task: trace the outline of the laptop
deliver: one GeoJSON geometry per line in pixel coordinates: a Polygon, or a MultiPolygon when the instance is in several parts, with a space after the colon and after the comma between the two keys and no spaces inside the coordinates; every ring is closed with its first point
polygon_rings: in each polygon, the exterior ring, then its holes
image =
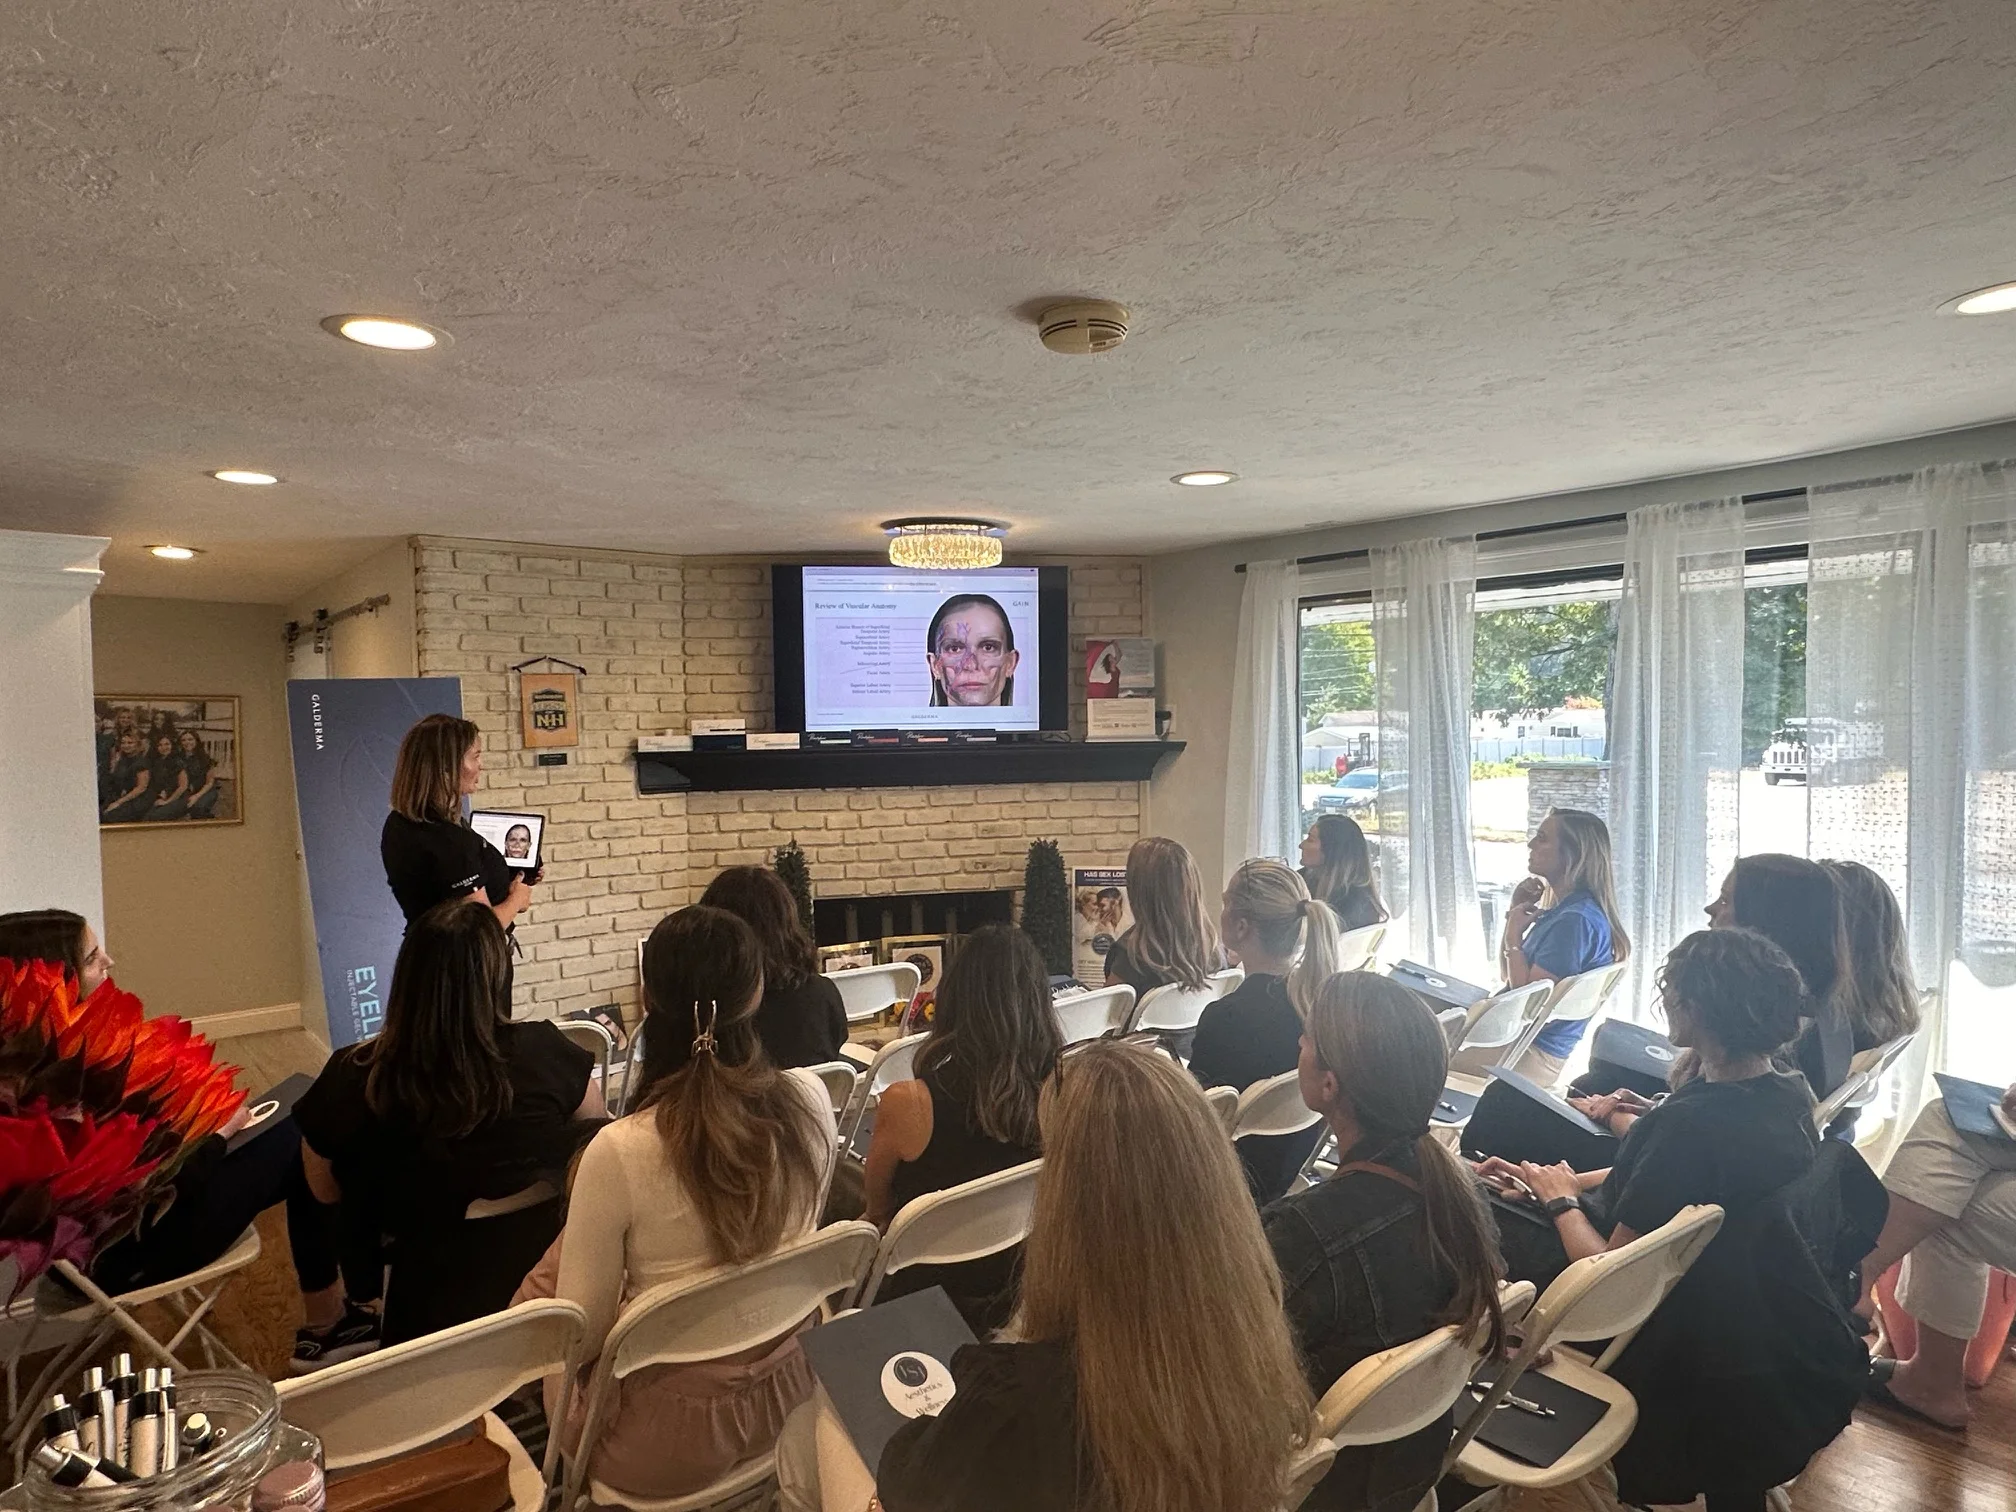
{"type": "Polygon", "coordinates": [[[474,810],[470,815],[470,827],[502,854],[508,866],[525,871],[535,870],[540,866],[545,816],[539,814],[502,811],[474,810]]]}

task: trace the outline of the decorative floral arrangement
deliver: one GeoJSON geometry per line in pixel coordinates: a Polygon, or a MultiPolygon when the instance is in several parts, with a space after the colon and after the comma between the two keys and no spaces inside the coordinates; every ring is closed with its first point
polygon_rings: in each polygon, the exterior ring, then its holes
{"type": "Polygon", "coordinates": [[[245,1099],[235,1087],[236,1068],[214,1063],[211,1045],[176,1017],[145,1018],[139,999],[108,982],[81,999],[74,979],[55,963],[0,960],[0,1259],[13,1258],[18,1268],[17,1292],[59,1259],[87,1268],[102,1247],[130,1231],[147,1207],[164,1193],[177,1167],[198,1141],[224,1126],[245,1099]]]}

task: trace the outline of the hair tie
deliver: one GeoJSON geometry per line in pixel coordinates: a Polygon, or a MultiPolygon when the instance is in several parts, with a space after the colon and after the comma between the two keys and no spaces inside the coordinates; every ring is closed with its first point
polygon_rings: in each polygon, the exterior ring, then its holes
{"type": "Polygon", "coordinates": [[[697,1035],[691,1046],[691,1055],[696,1058],[702,1054],[716,1053],[717,1043],[714,1031],[719,1005],[713,1000],[708,1001],[705,1022],[701,1022],[700,1004],[696,1000],[693,1006],[697,1035]]]}

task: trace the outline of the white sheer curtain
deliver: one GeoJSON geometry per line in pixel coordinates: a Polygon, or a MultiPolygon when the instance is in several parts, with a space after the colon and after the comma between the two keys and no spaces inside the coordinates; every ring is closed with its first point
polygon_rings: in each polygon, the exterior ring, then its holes
{"type": "Polygon", "coordinates": [[[1610,781],[1609,814],[1620,906],[1633,944],[1630,975],[1620,1001],[1633,1017],[1653,1017],[1652,975],[1671,946],[1704,923],[1701,911],[1737,854],[1744,667],[1744,509],[1740,498],[1644,507],[1629,514],[1609,729],[1610,781]]]}
{"type": "Polygon", "coordinates": [[[1400,947],[1412,958],[1462,975],[1488,971],[1475,877],[1470,805],[1476,543],[1474,537],[1410,541],[1370,552],[1378,706],[1379,774],[1378,814],[1382,880],[1400,947]]]}
{"type": "Polygon", "coordinates": [[[1246,570],[1236,653],[1228,760],[1223,864],[1227,873],[1244,860],[1258,855],[1294,859],[1300,835],[1300,718],[1298,700],[1299,601],[1298,566],[1292,561],[1249,562],[1246,570]]]}
{"type": "Polygon", "coordinates": [[[1913,963],[1921,987],[1937,991],[1923,1031],[1901,1068],[1902,1117],[1907,1121],[1925,1095],[1928,1072],[1948,1068],[1989,1081],[2016,1077],[2016,802],[2016,464],[1956,464],[1901,478],[1820,489],[1812,493],[1808,599],[1809,851],[1815,858],[1858,859],[1884,875],[1904,906],[1913,963]]]}

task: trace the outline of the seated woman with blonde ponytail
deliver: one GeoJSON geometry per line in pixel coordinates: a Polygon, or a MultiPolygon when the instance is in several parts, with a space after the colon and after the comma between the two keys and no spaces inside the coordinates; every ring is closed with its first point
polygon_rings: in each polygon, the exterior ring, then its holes
{"type": "MultiPolygon", "coordinates": [[[[1308,1016],[1297,1065],[1304,1104],[1322,1116],[1342,1152],[1338,1172],[1320,1185],[1272,1204],[1262,1219],[1283,1277],[1286,1310],[1313,1392],[1319,1396],[1366,1357],[1452,1323],[1463,1325],[1479,1343],[1495,1348],[1504,1328],[1496,1286],[1501,1272],[1496,1229],[1467,1169],[1428,1132],[1447,1074],[1446,1042],[1437,1022],[1417,995],[1382,975],[1350,971],[1328,979],[1308,1016]]],[[[1411,1512],[1434,1484],[1454,1425],[1452,1413],[1405,1439],[1344,1450],[1305,1506],[1371,1512],[1411,1512]]]]}
{"type": "MultiPolygon", "coordinates": [[[[724,910],[696,905],[662,919],[644,946],[645,1040],[641,1108],[598,1133],[581,1158],[563,1236],[517,1297],[553,1295],[580,1303],[588,1313],[583,1382],[626,1300],[654,1285],[689,1280],[762,1258],[813,1230],[836,1135],[828,1095],[809,1071],[776,1069],[763,1053],[754,1018],[763,994],[762,949],[747,923],[724,910]]],[[[732,1360],[645,1369],[625,1382],[619,1406],[596,1446],[578,1445],[585,1394],[577,1390],[561,1444],[568,1453],[590,1453],[589,1473],[598,1481],[644,1498],[689,1494],[773,1443],[787,1413],[810,1395],[812,1380],[793,1330],[732,1360]]],[[[549,1411],[559,1383],[548,1380],[549,1411]]]]}
{"type": "MultiPolygon", "coordinates": [[[[1192,1045],[1190,1070],[1203,1087],[1230,1086],[1242,1092],[1255,1083],[1297,1069],[1303,1021],[1338,962],[1339,929],[1330,907],[1312,898],[1301,876],[1278,860],[1254,859],[1240,865],[1223,894],[1220,932],[1226,949],[1247,973],[1239,988],[1203,1010],[1192,1045]]],[[[1240,1155],[1256,1198],[1263,1204],[1284,1193],[1323,1130],[1316,1126],[1292,1135],[1252,1137],[1240,1143],[1240,1155]]]]}

